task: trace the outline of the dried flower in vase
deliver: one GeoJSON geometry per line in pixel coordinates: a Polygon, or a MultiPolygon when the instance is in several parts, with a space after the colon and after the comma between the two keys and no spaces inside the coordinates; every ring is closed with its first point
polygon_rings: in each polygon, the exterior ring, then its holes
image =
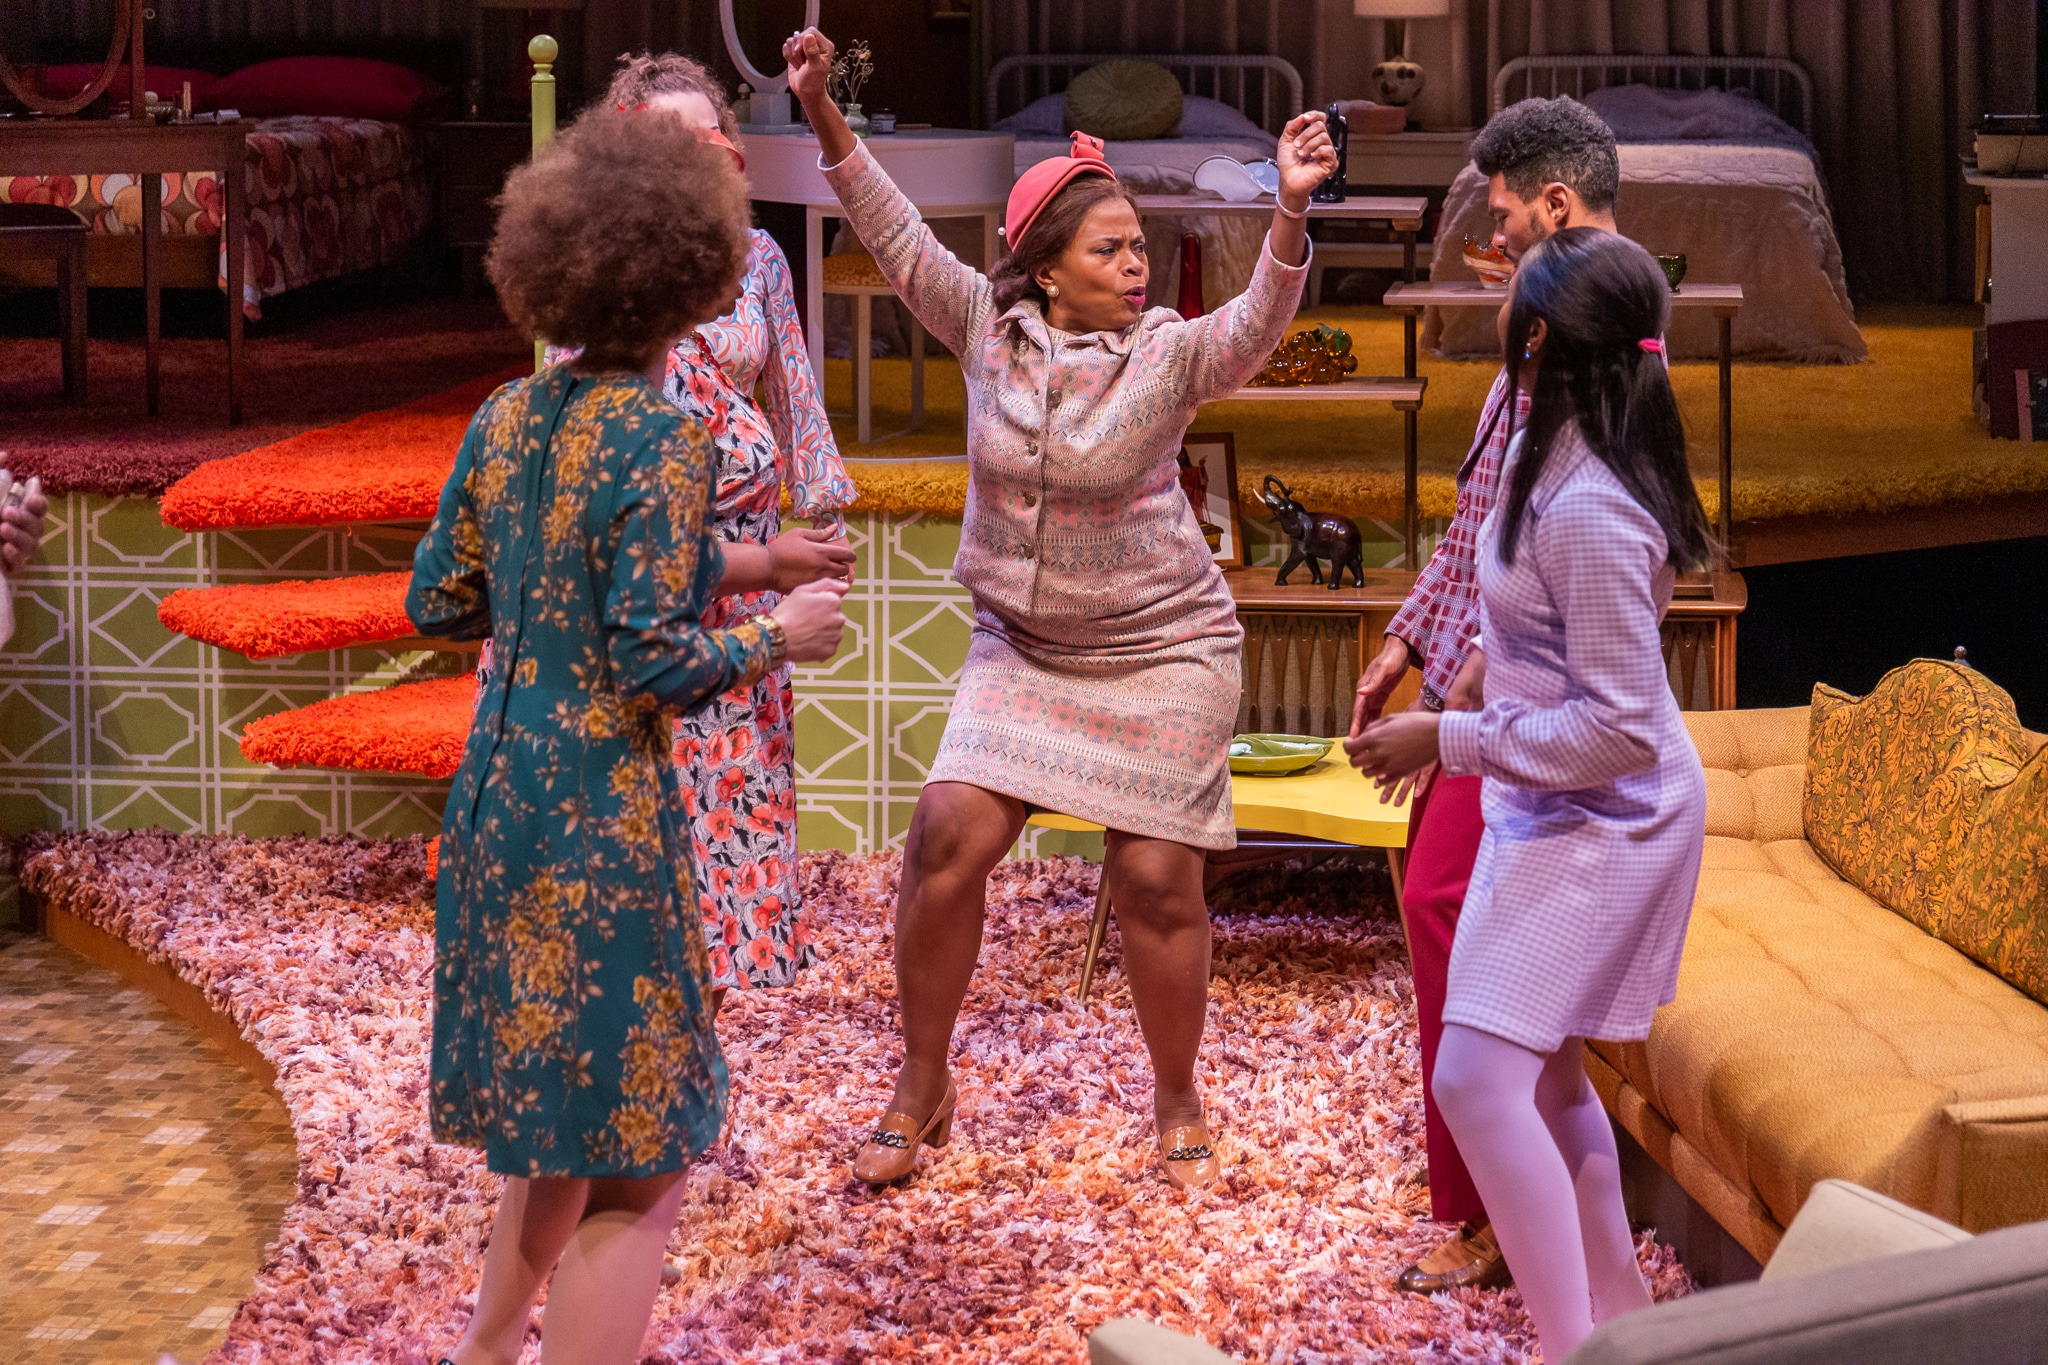
{"type": "Polygon", "coordinates": [[[832,65],[830,73],[830,84],[838,90],[843,101],[850,104],[858,102],[861,88],[873,74],[872,54],[868,41],[856,38],[849,43],[832,65]]]}

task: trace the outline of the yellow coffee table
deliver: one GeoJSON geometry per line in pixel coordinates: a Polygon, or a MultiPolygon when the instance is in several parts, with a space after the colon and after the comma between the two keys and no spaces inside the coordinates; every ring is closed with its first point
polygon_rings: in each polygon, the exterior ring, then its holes
{"type": "MultiPolygon", "coordinates": [[[[1382,803],[1379,789],[1346,761],[1341,749],[1333,749],[1331,755],[1304,772],[1283,777],[1232,776],[1233,821],[1239,830],[1281,834],[1345,844],[1388,849],[1399,894],[1400,854],[1408,842],[1408,801],[1382,803]]],[[[1078,993],[1084,1002],[1090,990],[1095,963],[1106,932],[1110,909],[1107,878],[1100,885],[1078,993]]],[[[1056,812],[1038,811],[1026,822],[1038,827],[1080,832],[1100,832],[1100,825],[1056,812]]]]}

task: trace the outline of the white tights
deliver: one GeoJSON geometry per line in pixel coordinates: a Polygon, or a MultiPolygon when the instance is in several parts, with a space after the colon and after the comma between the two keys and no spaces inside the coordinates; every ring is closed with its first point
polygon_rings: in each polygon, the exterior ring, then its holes
{"type": "Polygon", "coordinates": [[[1582,1067],[1582,1040],[1569,1038],[1555,1054],[1543,1055],[1479,1030],[1446,1023],[1431,1079],[1433,1092],[1477,1187],[1548,1360],[1561,1362],[1600,1322],[1652,1303],[1639,1271],[1622,1199],[1616,1149],[1607,1117],[1582,1067]]]}
{"type": "Polygon", "coordinates": [[[639,1179],[507,1178],[492,1230],[475,1311],[463,1339],[450,1358],[458,1365],[514,1365],[520,1354],[533,1301],[550,1270],[554,1271],[542,1332],[542,1365],[624,1365],[637,1359],[659,1285],[663,1253],[685,1190],[681,1171],[639,1179]]]}

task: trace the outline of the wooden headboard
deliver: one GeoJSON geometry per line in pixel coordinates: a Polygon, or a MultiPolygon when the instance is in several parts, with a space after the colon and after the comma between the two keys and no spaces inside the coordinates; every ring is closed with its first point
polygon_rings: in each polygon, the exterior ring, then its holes
{"type": "Polygon", "coordinates": [[[1115,59],[1155,63],[1176,75],[1185,93],[1213,98],[1232,107],[1276,136],[1302,107],[1302,81],[1297,68],[1282,58],[1265,55],[1230,55],[1117,53],[1019,54],[1003,58],[989,69],[985,84],[985,127],[1018,110],[1037,98],[1064,90],[1075,75],[1097,64],[1115,59]]]}
{"type": "Polygon", "coordinates": [[[1783,58],[1610,54],[1515,58],[1502,66],[1494,78],[1490,111],[1496,113],[1508,104],[1529,97],[1569,94],[1579,99],[1591,90],[1627,84],[1641,84],[1674,89],[1746,89],[1800,132],[1812,137],[1813,92],[1810,76],[1798,62],[1783,58]]]}

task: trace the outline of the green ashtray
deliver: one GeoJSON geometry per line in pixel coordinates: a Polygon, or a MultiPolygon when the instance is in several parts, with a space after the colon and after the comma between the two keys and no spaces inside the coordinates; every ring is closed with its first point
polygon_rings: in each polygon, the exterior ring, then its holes
{"type": "Polygon", "coordinates": [[[1289,734],[1261,734],[1236,734],[1229,747],[1229,769],[1234,775],[1281,776],[1298,772],[1313,766],[1324,758],[1336,741],[1330,738],[1289,734]]]}

